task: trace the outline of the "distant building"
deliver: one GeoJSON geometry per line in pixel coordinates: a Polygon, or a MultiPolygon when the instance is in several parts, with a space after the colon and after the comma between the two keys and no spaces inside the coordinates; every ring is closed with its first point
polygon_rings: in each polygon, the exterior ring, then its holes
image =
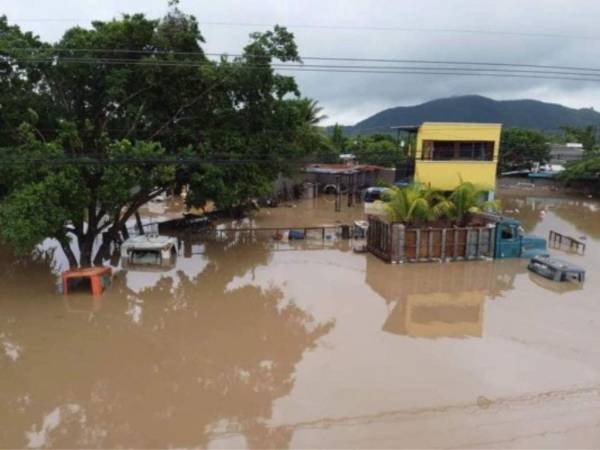
{"type": "Polygon", "coordinates": [[[346,189],[351,182],[359,189],[363,189],[367,187],[373,186],[379,181],[391,184],[394,180],[394,170],[374,165],[353,164],[308,164],[304,170],[304,181],[319,185],[319,191],[324,189],[328,186],[335,186],[339,179],[342,189],[346,189]]]}
{"type": "Polygon", "coordinates": [[[582,160],[584,157],[584,149],[582,144],[578,143],[567,143],[565,144],[550,144],[550,164],[555,165],[564,165],[570,162],[582,160]]]}
{"type": "Polygon", "coordinates": [[[355,164],[358,162],[356,157],[354,154],[348,153],[344,153],[346,154],[340,154],[339,156],[340,160],[344,163],[351,164],[355,164]]]}
{"type": "Polygon", "coordinates": [[[501,124],[471,123],[442,123],[426,122],[418,126],[405,126],[393,127],[399,134],[404,133],[416,134],[414,142],[407,152],[409,157],[403,168],[399,166],[400,177],[407,181],[415,181],[443,191],[450,191],[456,188],[462,181],[471,182],[488,191],[491,199],[495,190],[496,176],[501,130],[501,124]]]}

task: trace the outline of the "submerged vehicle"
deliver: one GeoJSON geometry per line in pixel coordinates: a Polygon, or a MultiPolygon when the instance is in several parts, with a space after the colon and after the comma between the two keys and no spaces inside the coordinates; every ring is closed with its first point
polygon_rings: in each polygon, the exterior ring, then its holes
{"type": "Polygon", "coordinates": [[[494,214],[472,214],[467,225],[450,225],[439,227],[412,227],[400,222],[392,222],[375,215],[368,215],[369,231],[367,238],[369,251],[384,260],[392,263],[438,261],[451,261],[480,259],[529,258],[540,255],[548,255],[546,239],[538,236],[526,235],[518,220],[494,214]]]}
{"type": "Polygon", "coordinates": [[[173,265],[177,254],[178,239],[174,237],[154,234],[136,236],[128,239],[121,245],[121,258],[124,267],[141,265],[142,266],[155,266],[164,267],[173,265]]]}
{"type": "Polygon", "coordinates": [[[537,256],[532,258],[528,266],[529,270],[548,279],[558,282],[572,281],[582,283],[585,279],[585,271],[583,268],[562,260],[550,257],[541,256],[537,256]]]}
{"type": "Polygon", "coordinates": [[[480,213],[479,216],[490,222],[495,224],[494,248],[493,257],[497,259],[510,258],[532,258],[536,256],[549,256],[547,249],[547,242],[545,238],[538,236],[525,234],[520,222],[513,218],[487,213],[480,213]]]}
{"type": "Polygon", "coordinates": [[[366,189],[364,196],[364,203],[371,203],[377,200],[383,200],[384,194],[390,191],[390,189],[385,187],[370,187],[366,189]]]}
{"type": "Polygon", "coordinates": [[[538,236],[525,234],[520,222],[514,219],[509,219],[505,218],[501,222],[497,224],[496,233],[495,258],[509,258],[513,257],[528,258],[536,256],[544,256],[548,255],[546,238],[538,236]]]}

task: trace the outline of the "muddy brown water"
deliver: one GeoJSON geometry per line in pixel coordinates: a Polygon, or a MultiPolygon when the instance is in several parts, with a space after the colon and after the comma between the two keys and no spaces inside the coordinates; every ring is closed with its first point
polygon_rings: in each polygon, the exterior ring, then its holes
{"type": "MultiPolygon", "coordinates": [[[[274,243],[267,237],[215,241],[188,237],[174,268],[166,270],[117,270],[112,285],[99,300],[82,293],[65,297],[54,292],[62,260],[16,260],[5,248],[0,254],[0,447],[273,448],[522,447],[600,448],[600,204],[590,200],[505,197],[503,206],[522,221],[526,231],[546,236],[551,229],[576,237],[585,236],[588,248],[584,257],[555,250],[551,253],[587,268],[587,280],[583,286],[553,283],[527,272],[525,260],[388,265],[369,255],[354,254],[347,243],[330,238],[326,242],[274,243]]],[[[332,202],[322,199],[263,211],[234,225],[301,226],[347,223],[361,216],[360,207],[334,214],[332,202]]]]}

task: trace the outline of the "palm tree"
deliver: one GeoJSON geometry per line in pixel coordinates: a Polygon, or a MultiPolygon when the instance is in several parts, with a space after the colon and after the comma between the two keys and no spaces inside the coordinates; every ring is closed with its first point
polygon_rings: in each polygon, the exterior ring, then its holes
{"type": "Polygon", "coordinates": [[[499,201],[483,201],[485,191],[469,182],[463,182],[448,196],[441,192],[419,184],[414,184],[404,188],[393,187],[385,196],[386,203],[385,208],[389,220],[407,223],[420,222],[431,222],[444,218],[448,218],[458,222],[463,220],[468,214],[484,211],[496,211],[500,208],[499,201]]]}
{"type": "Polygon", "coordinates": [[[303,99],[298,100],[298,104],[301,116],[303,121],[305,125],[316,126],[318,123],[327,118],[327,115],[322,114],[323,108],[318,105],[318,101],[306,98],[301,98],[303,99]]]}
{"type": "Polygon", "coordinates": [[[386,210],[389,220],[394,221],[408,223],[419,221],[432,221],[442,217],[447,206],[442,201],[443,196],[439,192],[418,184],[414,184],[403,188],[394,187],[384,196],[387,201],[386,210]]]}
{"type": "Polygon", "coordinates": [[[471,182],[462,182],[450,195],[448,199],[450,203],[450,207],[447,211],[449,217],[458,221],[463,220],[468,213],[473,213],[485,211],[497,211],[500,207],[499,200],[489,201],[484,201],[485,191],[479,188],[471,182]]]}

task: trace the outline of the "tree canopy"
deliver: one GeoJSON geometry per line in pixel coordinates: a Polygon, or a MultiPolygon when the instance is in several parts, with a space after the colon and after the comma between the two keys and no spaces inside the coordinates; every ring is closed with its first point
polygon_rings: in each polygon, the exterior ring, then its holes
{"type": "Polygon", "coordinates": [[[533,163],[538,162],[544,162],[548,160],[550,155],[550,148],[547,142],[546,136],[542,133],[536,130],[517,128],[509,128],[502,131],[500,152],[499,159],[499,170],[502,171],[517,169],[530,168],[533,163]]]}
{"type": "Polygon", "coordinates": [[[268,191],[276,174],[293,170],[295,162],[325,140],[315,126],[322,116],[316,102],[302,97],[293,78],[274,72],[272,61],[301,61],[293,35],[281,26],[266,32],[252,34],[241,56],[209,59],[202,49],[204,40],[196,20],[173,6],[165,17],[155,21],[137,13],[108,21],[93,21],[91,29],[70,28],[56,44],[48,44],[8,23],[6,17],[0,17],[0,155],[0,238],[25,253],[47,236],[58,240],[73,266],[100,263],[108,247],[138,208],[163,192],[177,189],[184,184],[190,186],[189,205],[202,206],[208,198],[221,208],[232,208],[268,191]],[[106,233],[103,246],[96,253],[94,244],[100,233],[106,233]]]}
{"type": "Polygon", "coordinates": [[[347,149],[350,153],[354,154],[361,163],[379,165],[387,167],[393,167],[399,162],[405,159],[404,152],[393,136],[386,134],[371,134],[373,135],[360,136],[350,139],[347,145],[347,149]]]}
{"type": "Polygon", "coordinates": [[[600,189],[600,156],[596,156],[568,164],[564,171],[560,173],[560,178],[567,183],[581,181],[587,183],[596,190],[600,189]]]}
{"type": "Polygon", "coordinates": [[[582,144],[585,152],[589,154],[597,151],[599,146],[598,139],[598,127],[590,125],[585,127],[563,126],[561,128],[567,141],[573,141],[582,144]]]}

